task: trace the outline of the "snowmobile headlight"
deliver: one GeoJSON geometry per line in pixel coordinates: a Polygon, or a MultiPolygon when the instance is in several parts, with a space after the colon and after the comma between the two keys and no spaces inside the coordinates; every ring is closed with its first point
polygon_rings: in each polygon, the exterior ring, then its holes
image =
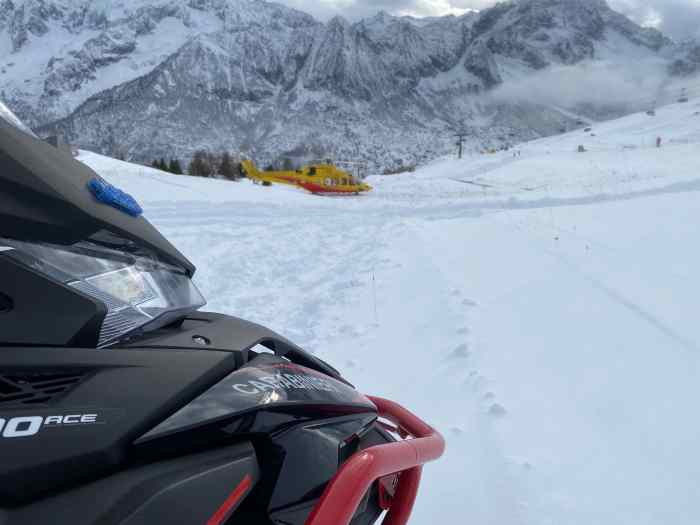
{"type": "Polygon", "coordinates": [[[153,288],[146,279],[143,273],[136,268],[132,266],[109,272],[86,279],[86,281],[100,290],[122,301],[131,305],[138,305],[143,304],[150,300],[157,298],[157,294],[153,288]]]}
{"type": "Polygon", "coordinates": [[[159,328],[204,305],[205,300],[184,270],[165,263],[152,256],[142,253],[135,254],[109,248],[90,242],[83,242],[70,246],[65,246],[0,239],[0,245],[6,248],[0,255],[11,257],[28,267],[96,299],[106,306],[107,313],[100,330],[98,347],[110,346],[136,331],[145,331],[159,328]]]}

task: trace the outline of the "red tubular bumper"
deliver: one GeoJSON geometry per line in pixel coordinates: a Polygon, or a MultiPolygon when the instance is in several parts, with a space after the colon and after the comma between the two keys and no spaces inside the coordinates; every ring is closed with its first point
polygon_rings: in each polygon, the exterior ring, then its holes
{"type": "Polygon", "coordinates": [[[445,441],[439,433],[406,409],[394,402],[379,398],[369,397],[378,408],[379,416],[396,424],[399,432],[407,434],[410,438],[402,441],[371,447],[356,454],[344,463],[334,478],[330,481],[317,505],[304,525],[348,525],[369,488],[379,479],[393,474],[400,473],[398,485],[390,507],[382,525],[404,525],[408,523],[420,482],[422,466],[441,457],[445,449],[445,441]]]}

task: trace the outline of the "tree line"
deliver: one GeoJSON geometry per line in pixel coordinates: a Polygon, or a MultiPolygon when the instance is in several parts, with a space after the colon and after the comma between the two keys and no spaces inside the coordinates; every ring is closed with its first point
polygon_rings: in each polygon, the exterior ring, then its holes
{"type": "MultiPolygon", "coordinates": [[[[192,158],[187,167],[186,174],[192,176],[210,178],[222,178],[230,180],[239,180],[243,175],[240,162],[232,155],[228,152],[214,153],[204,150],[196,150],[192,158]]],[[[163,171],[175,174],[184,174],[179,159],[172,159],[168,162],[163,158],[154,160],[150,165],[154,168],[163,171]]]]}
{"type": "Polygon", "coordinates": [[[183,171],[179,159],[170,159],[168,163],[164,158],[152,160],[151,166],[155,169],[175,174],[183,174],[183,171]]]}

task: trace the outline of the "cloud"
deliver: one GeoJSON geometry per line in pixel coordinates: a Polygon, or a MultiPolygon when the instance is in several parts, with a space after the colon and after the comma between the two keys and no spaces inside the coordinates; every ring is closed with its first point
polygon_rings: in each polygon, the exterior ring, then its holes
{"type": "Polygon", "coordinates": [[[494,4],[495,0],[277,0],[282,3],[309,13],[320,19],[325,20],[336,15],[341,15],[351,20],[355,20],[372,16],[382,10],[397,15],[430,16],[441,16],[451,14],[459,15],[471,9],[483,9],[494,4]]]}
{"type": "Polygon", "coordinates": [[[610,6],[642,24],[653,26],[675,39],[682,39],[690,37],[700,37],[700,0],[609,0],[610,6]]]}
{"type": "Polygon", "coordinates": [[[655,100],[659,103],[670,102],[669,97],[674,93],[668,84],[668,78],[663,60],[650,59],[645,61],[628,62],[602,61],[588,62],[573,66],[554,66],[520,80],[508,83],[499,88],[491,95],[495,100],[511,102],[516,100],[566,108],[573,108],[581,104],[592,104],[598,106],[624,106],[634,110],[653,106],[655,100]]]}
{"type": "MultiPolygon", "coordinates": [[[[497,0],[277,0],[286,4],[307,12],[322,20],[326,20],[336,15],[341,15],[351,20],[372,16],[382,9],[396,15],[437,16],[452,14],[460,14],[471,9],[483,9],[494,5],[497,0]]],[[[641,24],[657,27],[673,38],[680,39],[692,36],[700,37],[700,0],[608,0],[611,6],[641,24]]]]}

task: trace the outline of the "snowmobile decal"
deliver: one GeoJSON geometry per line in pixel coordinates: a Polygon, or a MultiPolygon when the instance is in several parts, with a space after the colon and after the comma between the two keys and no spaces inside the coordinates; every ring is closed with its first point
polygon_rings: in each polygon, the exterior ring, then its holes
{"type": "Polygon", "coordinates": [[[263,355],[258,357],[242,368],[236,371],[184,407],[139,439],[138,443],[226,418],[231,418],[251,411],[274,407],[301,405],[311,405],[345,407],[355,408],[362,411],[375,412],[376,408],[372,402],[363,395],[344,383],[305,367],[296,365],[278,357],[263,355]]]}
{"type": "Polygon", "coordinates": [[[90,414],[76,414],[43,416],[19,416],[8,419],[0,418],[0,430],[2,438],[13,438],[30,437],[38,434],[42,428],[52,428],[64,426],[89,425],[101,423],[100,416],[96,413],[90,414]]]}
{"type": "Polygon", "coordinates": [[[259,381],[253,380],[232,385],[235,390],[240,393],[250,395],[256,395],[266,391],[285,390],[289,391],[294,389],[323,391],[328,392],[337,392],[336,387],[329,381],[322,378],[310,377],[306,375],[296,374],[283,374],[279,372],[273,376],[261,377],[259,381]]]}

